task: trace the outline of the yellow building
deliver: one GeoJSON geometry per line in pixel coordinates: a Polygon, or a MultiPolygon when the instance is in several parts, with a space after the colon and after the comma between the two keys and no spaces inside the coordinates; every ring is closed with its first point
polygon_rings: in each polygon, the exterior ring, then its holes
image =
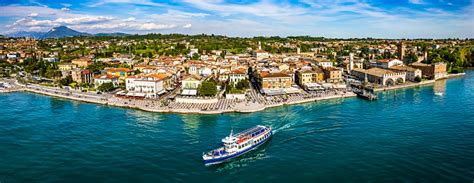
{"type": "Polygon", "coordinates": [[[87,57],[85,57],[81,58],[72,60],[72,64],[76,64],[79,67],[86,67],[93,64],[93,60],[92,59],[87,57]]]}
{"type": "Polygon", "coordinates": [[[76,64],[68,63],[60,63],[62,64],[58,64],[58,66],[59,70],[64,71],[69,71],[74,69],[78,66],[76,64]]]}
{"type": "Polygon", "coordinates": [[[107,73],[106,74],[119,77],[120,81],[124,81],[126,77],[131,76],[133,72],[133,70],[126,68],[106,68],[103,70],[107,73]]]}

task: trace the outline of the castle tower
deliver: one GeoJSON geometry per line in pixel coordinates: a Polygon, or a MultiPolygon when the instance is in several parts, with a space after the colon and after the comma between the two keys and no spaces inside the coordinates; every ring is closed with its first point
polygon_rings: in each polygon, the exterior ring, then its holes
{"type": "Polygon", "coordinates": [[[260,40],[258,43],[258,50],[261,50],[262,49],[260,40]]]}
{"type": "Polygon", "coordinates": [[[400,43],[398,47],[399,56],[399,60],[403,61],[405,56],[405,48],[402,41],[401,43],[400,41],[400,43]]]}

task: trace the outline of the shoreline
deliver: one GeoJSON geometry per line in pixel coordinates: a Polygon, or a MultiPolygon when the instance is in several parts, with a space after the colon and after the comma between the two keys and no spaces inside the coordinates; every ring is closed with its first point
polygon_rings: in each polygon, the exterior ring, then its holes
{"type": "MultiPolygon", "coordinates": [[[[374,92],[382,92],[392,90],[403,89],[416,87],[425,85],[429,85],[433,84],[438,80],[425,80],[427,81],[422,81],[418,83],[412,83],[408,84],[398,85],[387,87],[383,87],[374,89],[374,92]]],[[[465,73],[460,73],[456,74],[448,74],[446,77],[438,79],[439,80],[445,80],[454,78],[461,77],[465,75],[465,73]]]]}
{"type": "Polygon", "coordinates": [[[54,97],[62,99],[67,99],[82,102],[118,107],[136,109],[148,112],[165,113],[190,114],[207,114],[212,115],[212,114],[235,113],[250,113],[262,111],[267,109],[289,105],[293,105],[313,102],[325,100],[356,97],[357,95],[353,93],[348,93],[344,95],[337,95],[322,97],[304,99],[304,100],[288,102],[284,102],[272,105],[263,105],[257,108],[251,109],[240,109],[218,110],[209,110],[209,111],[194,109],[156,109],[149,107],[145,107],[128,104],[121,104],[116,102],[104,101],[92,100],[94,99],[81,98],[70,96],[66,96],[48,92],[41,91],[30,88],[22,88],[11,92],[27,92],[54,97]]]}
{"type": "MultiPolygon", "coordinates": [[[[356,97],[357,96],[354,92],[349,92],[342,94],[338,94],[329,96],[315,97],[303,99],[301,100],[281,102],[276,104],[246,103],[245,106],[235,107],[231,109],[213,110],[191,109],[164,109],[160,108],[136,105],[137,104],[129,104],[126,102],[118,101],[116,97],[98,96],[92,97],[92,95],[82,94],[75,94],[71,93],[67,95],[61,94],[59,93],[65,91],[59,91],[55,88],[45,89],[49,87],[29,85],[31,86],[22,86],[19,88],[15,88],[4,90],[0,90],[0,93],[21,92],[27,92],[65,99],[73,100],[83,102],[125,108],[136,109],[149,112],[166,113],[189,114],[212,114],[235,113],[250,113],[262,111],[267,109],[289,105],[294,105],[325,100],[356,97]],[[252,108],[244,107],[250,105],[257,107],[252,108]],[[53,92],[44,90],[57,90],[53,92]]],[[[374,89],[375,92],[382,92],[392,90],[411,88],[420,86],[433,84],[436,80],[429,80],[418,83],[413,83],[405,85],[401,85],[374,89]]],[[[465,73],[460,73],[458,74],[451,74],[442,79],[448,79],[465,76],[465,73]]],[[[242,103],[238,103],[238,105],[244,105],[243,101],[242,103]]]]}

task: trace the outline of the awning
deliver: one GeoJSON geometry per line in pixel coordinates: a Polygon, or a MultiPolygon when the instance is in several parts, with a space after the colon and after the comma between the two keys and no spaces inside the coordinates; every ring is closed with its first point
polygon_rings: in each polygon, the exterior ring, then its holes
{"type": "Polygon", "coordinates": [[[160,91],[156,94],[159,95],[166,93],[166,91],[164,90],[160,91]]]}
{"type": "Polygon", "coordinates": [[[266,94],[267,95],[279,95],[286,94],[285,90],[281,89],[262,89],[262,92],[266,94]]]}
{"type": "Polygon", "coordinates": [[[292,88],[288,88],[284,89],[287,94],[295,93],[299,93],[302,91],[300,89],[291,87],[292,88]]]}
{"type": "Polygon", "coordinates": [[[140,93],[134,92],[130,92],[125,95],[127,96],[142,97],[145,97],[146,95],[146,93],[140,93]]]}
{"type": "Polygon", "coordinates": [[[182,95],[193,96],[197,95],[197,90],[193,89],[183,89],[183,90],[181,94],[182,95]]]}
{"type": "Polygon", "coordinates": [[[319,90],[324,89],[320,84],[316,83],[306,83],[305,86],[306,89],[311,90],[319,90]]]}

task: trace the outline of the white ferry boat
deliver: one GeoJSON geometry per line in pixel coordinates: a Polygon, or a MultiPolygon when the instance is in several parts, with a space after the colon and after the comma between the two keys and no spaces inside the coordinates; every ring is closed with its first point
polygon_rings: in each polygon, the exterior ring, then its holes
{"type": "Polygon", "coordinates": [[[268,127],[259,125],[257,126],[234,135],[232,131],[231,131],[230,135],[226,137],[222,140],[224,146],[206,153],[203,153],[203,160],[206,165],[217,164],[231,159],[239,156],[249,151],[254,149],[260,145],[266,142],[272,135],[272,131],[271,127],[268,127]]]}

